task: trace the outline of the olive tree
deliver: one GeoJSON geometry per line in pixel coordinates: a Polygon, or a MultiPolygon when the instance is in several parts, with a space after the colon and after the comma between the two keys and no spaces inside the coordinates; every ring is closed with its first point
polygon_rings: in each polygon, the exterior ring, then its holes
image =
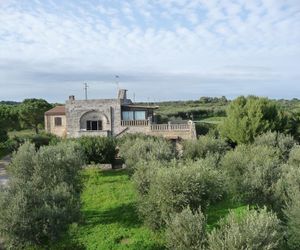
{"type": "Polygon", "coordinates": [[[229,151],[224,157],[221,162],[221,168],[226,172],[228,186],[234,197],[242,198],[246,202],[261,204],[261,205],[268,204],[272,205],[274,201],[273,187],[279,178],[281,169],[281,161],[279,156],[278,149],[272,147],[264,146],[240,145],[236,147],[234,151],[229,151]]]}
{"type": "Polygon", "coordinates": [[[166,223],[166,239],[168,248],[174,250],[187,250],[185,249],[193,250],[197,250],[206,249],[205,243],[206,241],[206,219],[200,209],[199,209],[194,212],[188,207],[184,209],[179,213],[171,214],[169,218],[166,223]]]}
{"type": "Polygon", "coordinates": [[[282,239],[282,233],[280,229],[280,221],[273,212],[268,212],[266,208],[256,210],[252,210],[248,209],[244,214],[239,214],[232,212],[225,218],[221,220],[219,227],[214,229],[208,236],[208,249],[213,250],[227,249],[234,250],[245,250],[249,249],[256,250],[265,250],[278,249],[282,239]]]}
{"type": "Polygon", "coordinates": [[[160,161],[168,161],[174,158],[175,154],[174,155],[174,150],[171,143],[166,140],[162,138],[151,137],[139,136],[128,136],[120,143],[119,150],[120,156],[124,159],[127,166],[131,170],[135,169],[138,165],[139,161],[149,161],[153,160],[160,161]]]}
{"type": "Polygon", "coordinates": [[[77,144],[73,143],[60,143],[55,146],[42,147],[36,152],[35,145],[26,143],[19,148],[18,152],[13,155],[12,162],[9,168],[10,179],[8,187],[4,188],[0,193],[0,233],[4,238],[8,248],[15,249],[20,249],[25,247],[34,245],[43,246],[58,239],[61,235],[67,229],[69,224],[76,221],[79,217],[80,207],[80,194],[82,187],[79,171],[83,163],[83,155],[77,144]]]}
{"type": "Polygon", "coordinates": [[[202,161],[190,162],[184,163],[178,163],[177,166],[173,166],[166,168],[158,168],[155,173],[151,177],[147,193],[141,197],[138,205],[138,209],[141,216],[148,225],[153,228],[158,228],[165,224],[165,220],[171,215],[169,214],[181,212],[184,208],[188,206],[194,211],[200,206],[204,209],[206,209],[208,205],[222,198],[224,191],[224,184],[223,175],[213,166],[209,166],[202,161]]]}
{"type": "Polygon", "coordinates": [[[208,155],[211,154],[217,154],[221,157],[229,148],[228,144],[222,139],[220,138],[216,138],[209,135],[205,135],[207,136],[200,136],[198,140],[186,140],[183,144],[183,158],[187,159],[191,159],[204,158],[208,155]]]}

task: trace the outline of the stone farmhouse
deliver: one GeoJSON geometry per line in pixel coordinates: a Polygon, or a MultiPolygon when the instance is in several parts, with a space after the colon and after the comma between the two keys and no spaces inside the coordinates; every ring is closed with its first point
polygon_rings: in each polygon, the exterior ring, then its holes
{"type": "Polygon", "coordinates": [[[195,124],[191,121],[187,121],[179,124],[173,124],[169,122],[166,124],[156,124],[155,110],[159,107],[155,106],[134,104],[130,99],[127,99],[127,90],[120,88],[117,99],[99,99],[75,100],[75,96],[70,96],[64,106],[57,106],[45,113],[45,128],[47,132],[54,134],[60,137],[77,138],[83,136],[102,136],[106,137],[110,136],[117,137],[121,136],[127,133],[142,133],[155,136],[162,136],[173,140],[184,139],[192,139],[196,138],[195,124]]]}

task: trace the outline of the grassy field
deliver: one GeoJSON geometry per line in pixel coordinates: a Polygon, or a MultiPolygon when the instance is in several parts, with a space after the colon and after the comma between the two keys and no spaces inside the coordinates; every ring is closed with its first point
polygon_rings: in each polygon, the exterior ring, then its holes
{"type": "MultiPolygon", "coordinates": [[[[102,171],[94,169],[89,169],[84,171],[84,177],[85,187],[82,196],[83,205],[82,210],[83,218],[80,224],[72,225],[68,233],[60,243],[52,248],[55,249],[108,249],[112,250],[117,249],[130,249],[134,250],[147,249],[155,250],[164,249],[164,232],[154,232],[144,226],[138,217],[135,207],[136,197],[133,185],[126,171],[127,170],[109,171],[102,171]]],[[[219,219],[227,215],[230,209],[234,209],[238,212],[246,208],[243,205],[225,200],[215,205],[208,210],[208,231],[215,227],[219,219]]]]}
{"type": "Polygon", "coordinates": [[[153,233],[150,229],[146,228],[138,218],[135,207],[135,195],[133,186],[126,171],[125,170],[115,171],[106,171],[102,172],[94,169],[90,169],[84,171],[84,176],[85,188],[82,197],[83,205],[82,209],[83,217],[83,222],[78,225],[73,225],[70,230],[64,241],[54,248],[59,249],[104,249],[134,249],[138,250],[143,249],[154,249],[152,250],[164,249],[164,239],[162,232],[153,233]]]}

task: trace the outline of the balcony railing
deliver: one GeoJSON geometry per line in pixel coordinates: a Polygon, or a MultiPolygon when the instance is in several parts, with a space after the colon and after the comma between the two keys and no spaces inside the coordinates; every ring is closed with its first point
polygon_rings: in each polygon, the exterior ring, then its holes
{"type": "Polygon", "coordinates": [[[127,120],[122,120],[121,122],[121,126],[148,126],[149,124],[149,120],[133,120],[125,121],[127,120]]]}
{"type": "Polygon", "coordinates": [[[177,131],[190,130],[191,128],[189,124],[152,124],[151,127],[151,131],[177,131]]]}

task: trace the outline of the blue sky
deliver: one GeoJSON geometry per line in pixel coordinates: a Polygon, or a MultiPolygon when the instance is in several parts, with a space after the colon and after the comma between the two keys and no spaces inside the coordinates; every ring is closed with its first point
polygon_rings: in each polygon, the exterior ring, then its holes
{"type": "Polygon", "coordinates": [[[116,95],[115,75],[119,75],[120,86],[129,89],[129,97],[136,96],[136,100],[153,101],[185,99],[197,99],[201,96],[226,96],[230,98],[252,94],[274,98],[300,98],[300,0],[294,0],[127,0],[73,0],[34,0],[26,1],[0,0],[0,100],[20,100],[31,97],[44,98],[52,102],[63,102],[69,95],[73,94],[80,99],[84,97],[83,82],[89,83],[89,98],[110,98],[116,95]]]}

